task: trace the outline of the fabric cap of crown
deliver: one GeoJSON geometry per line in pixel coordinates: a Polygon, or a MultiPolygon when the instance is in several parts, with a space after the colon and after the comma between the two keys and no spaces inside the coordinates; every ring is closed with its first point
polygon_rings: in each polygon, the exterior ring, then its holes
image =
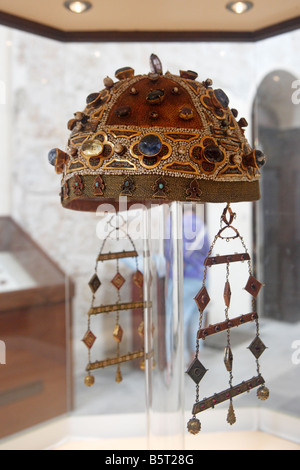
{"type": "Polygon", "coordinates": [[[62,176],[61,202],[65,208],[84,211],[95,211],[102,202],[110,203],[117,207],[120,196],[126,196],[129,203],[160,203],[173,201],[222,202],[254,201],[260,198],[260,167],[266,162],[262,152],[251,148],[244,134],[247,122],[244,118],[238,119],[238,110],[230,109],[228,96],[220,89],[213,89],[211,79],[198,83],[196,72],[182,70],[178,76],[167,72],[163,74],[161,63],[156,55],[150,57],[151,73],[137,76],[131,67],[125,67],[116,71],[116,82],[107,76],[104,80],[105,89],[88,96],[84,112],[76,112],[73,119],[68,122],[68,127],[71,132],[66,151],[54,149],[49,152],[49,161],[62,176]]]}

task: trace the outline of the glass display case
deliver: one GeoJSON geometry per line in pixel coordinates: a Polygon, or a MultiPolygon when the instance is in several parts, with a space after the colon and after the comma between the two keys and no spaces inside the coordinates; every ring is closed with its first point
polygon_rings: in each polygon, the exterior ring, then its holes
{"type": "Polygon", "coordinates": [[[72,406],[72,396],[71,339],[70,335],[71,321],[71,304],[74,293],[74,286],[71,281],[66,285],[66,276],[60,269],[10,217],[0,217],[0,291],[1,295],[0,312],[0,330],[1,340],[5,346],[6,357],[0,370],[1,383],[0,396],[1,438],[8,436],[68,412],[72,406]],[[70,309],[65,308],[69,305],[70,309]]]}
{"type": "MultiPolygon", "coordinates": [[[[65,44],[1,26],[1,49],[5,57],[6,104],[0,104],[0,118],[10,117],[0,131],[5,150],[0,156],[3,184],[0,188],[0,339],[5,345],[5,361],[0,357],[0,439],[0,448],[58,447],[63,443],[72,448],[81,439],[83,448],[136,448],[152,446],[158,429],[166,437],[173,424],[170,415],[164,423],[156,411],[175,411],[174,431],[182,423],[174,448],[213,448],[233,445],[229,437],[233,432],[262,431],[286,439],[294,445],[300,445],[299,369],[300,365],[299,270],[299,165],[297,154],[300,119],[300,106],[292,101],[294,80],[299,79],[300,62],[297,46],[300,36],[299,30],[255,43],[121,43],[65,44]],[[143,370],[139,361],[130,361],[122,366],[123,382],[115,383],[115,372],[108,367],[97,373],[95,385],[88,389],[84,384],[87,361],[86,347],[83,343],[91,297],[88,284],[94,271],[95,257],[103,241],[100,213],[79,213],[63,209],[60,204],[58,180],[47,160],[49,150],[57,146],[63,149],[68,137],[67,123],[75,109],[81,109],[83,100],[94,89],[102,89],[102,71],[112,76],[119,65],[129,63],[138,71],[148,70],[148,57],[155,51],[172,72],[179,70],[184,62],[186,68],[200,71],[231,96],[231,103],[250,122],[246,132],[248,139],[269,156],[261,178],[262,199],[257,203],[238,203],[232,207],[238,214],[238,223],[254,262],[255,273],[264,284],[258,306],[261,322],[261,336],[267,347],[261,361],[270,394],[268,402],[258,403],[255,393],[236,399],[238,424],[232,428],[226,423],[227,405],[210,410],[203,418],[203,436],[187,436],[186,426],[194,399],[194,385],[185,373],[190,353],[183,320],[185,310],[184,281],[166,277],[166,260],[169,248],[159,236],[152,244],[152,280],[155,284],[155,337],[147,326],[147,347],[154,350],[155,368],[143,370]],[[176,306],[172,322],[167,324],[167,310],[171,304],[176,306]],[[26,430],[27,439],[17,432],[26,430]]],[[[224,348],[223,338],[211,337],[202,347],[201,356],[207,367],[213,371],[201,384],[201,395],[209,396],[218,389],[218,381],[226,380],[221,355],[224,348]]],[[[251,326],[238,330],[232,342],[237,357],[236,376],[251,377],[252,370],[247,361],[248,347],[253,337],[251,326]]],[[[104,315],[95,322],[93,332],[99,340],[95,360],[113,355],[115,345],[110,337],[115,321],[104,315]]],[[[139,348],[141,339],[135,334],[142,320],[141,312],[133,310],[124,315],[125,347],[130,352],[139,348]]],[[[204,204],[199,212],[209,244],[218,229],[223,205],[204,204]]],[[[103,285],[107,282],[101,303],[108,303],[115,292],[111,283],[113,267],[103,265],[100,272],[103,285]]],[[[125,296],[135,298],[138,294],[132,281],[133,267],[123,259],[120,265],[126,279],[125,296]]],[[[210,303],[206,323],[217,323],[222,313],[218,300],[210,303]]],[[[160,222],[166,223],[165,207],[156,210],[151,223],[155,229],[160,222]]],[[[136,242],[142,269],[149,269],[142,240],[136,242]]],[[[211,291],[218,290],[220,280],[212,271],[208,281],[211,291]]],[[[178,208],[173,209],[174,229],[179,231],[182,214],[178,208]]],[[[182,247],[177,246],[176,269],[180,269],[182,247]]],[[[252,447],[247,433],[243,445],[252,447]]],[[[233,283],[240,281],[238,270],[234,275],[233,283]]],[[[143,229],[150,222],[145,215],[143,229]]],[[[238,310],[240,298],[233,307],[238,310]]],[[[199,272],[199,288],[202,282],[199,272]]]]}

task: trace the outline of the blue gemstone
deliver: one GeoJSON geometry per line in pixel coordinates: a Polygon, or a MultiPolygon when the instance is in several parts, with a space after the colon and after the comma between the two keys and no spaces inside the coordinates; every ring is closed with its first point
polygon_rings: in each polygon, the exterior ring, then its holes
{"type": "Polygon", "coordinates": [[[218,89],[214,91],[214,93],[217,99],[221,105],[225,108],[226,108],[229,106],[229,102],[230,102],[228,97],[225,92],[221,89],[218,89]]]}
{"type": "Polygon", "coordinates": [[[266,162],[266,158],[264,154],[259,150],[255,150],[255,157],[257,165],[260,169],[266,162]]]}
{"type": "Polygon", "coordinates": [[[57,149],[52,149],[48,154],[48,158],[49,162],[52,166],[55,166],[57,154],[57,149]]]}
{"type": "Polygon", "coordinates": [[[144,137],[141,140],[138,145],[139,150],[142,154],[150,156],[157,155],[160,151],[162,147],[162,144],[160,139],[157,135],[153,134],[149,134],[144,137]]]}

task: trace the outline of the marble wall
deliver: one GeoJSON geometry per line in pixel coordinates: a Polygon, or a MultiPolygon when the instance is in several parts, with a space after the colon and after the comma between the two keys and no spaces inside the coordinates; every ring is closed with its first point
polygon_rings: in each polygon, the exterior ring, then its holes
{"type": "MultiPolygon", "coordinates": [[[[103,88],[103,78],[108,75],[113,77],[115,69],[128,65],[132,66],[138,74],[149,71],[149,57],[152,52],[160,57],[165,70],[176,73],[183,68],[197,71],[200,79],[212,78],[216,87],[224,89],[231,100],[231,106],[238,109],[240,116],[245,116],[250,122],[247,135],[251,141],[251,125],[252,105],[258,85],[265,75],[275,70],[284,68],[299,77],[300,69],[300,57],[298,53],[300,30],[254,44],[248,43],[106,43],[64,44],[18,31],[0,27],[1,41],[5,41],[5,35],[9,33],[9,61],[6,65],[6,79],[9,84],[11,107],[5,112],[12,113],[9,150],[0,156],[8,161],[7,176],[11,182],[9,193],[12,217],[26,230],[76,283],[76,296],[74,302],[74,345],[75,373],[80,374],[86,363],[86,352],[80,341],[86,329],[86,314],[90,301],[90,293],[87,283],[93,271],[95,255],[100,245],[96,232],[97,218],[95,214],[73,212],[61,209],[59,197],[59,179],[48,162],[47,155],[49,150],[54,147],[64,148],[68,137],[67,122],[75,112],[83,109],[86,96],[103,88]]],[[[239,204],[239,223],[247,244],[251,246],[252,235],[251,204],[239,204]]],[[[219,225],[220,205],[208,205],[208,229],[211,237],[219,225]]],[[[7,197],[2,191],[1,197],[7,197]]]]}

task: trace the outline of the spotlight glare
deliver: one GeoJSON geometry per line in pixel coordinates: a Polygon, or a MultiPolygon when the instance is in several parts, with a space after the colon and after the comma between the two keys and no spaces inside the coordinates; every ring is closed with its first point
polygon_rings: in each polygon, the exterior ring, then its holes
{"type": "Polygon", "coordinates": [[[70,11],[76,14],[81,14],[85,12],[91,8],[92,6],[93,5],[89,2],[83,1],[66,1],[64,4],[65,7],[70,11]]]}
{"type": "Polygon", "coordinates": [[[252,2],[244,1],[239,1],[237,2],[230,2],[230,3],[226,5],[226,8],[233,13],[241,15],[239,14],[242,14],[248,12],[254,6],[252,2]]]}

